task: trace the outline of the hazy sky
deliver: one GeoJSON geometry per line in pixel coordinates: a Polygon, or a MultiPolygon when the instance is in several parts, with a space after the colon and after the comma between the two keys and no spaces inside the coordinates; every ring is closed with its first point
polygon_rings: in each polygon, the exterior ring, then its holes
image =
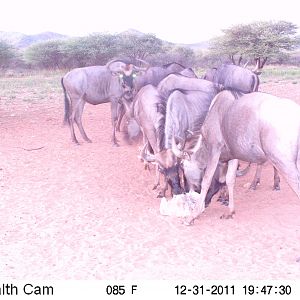
{"type": "Polygon", "coordinates": [[[217,0],[180,0],[79,0],[68,1],[64,0],[0,0],[0,31],[13,31],[32,34],[49,31],[75,36],[86,35],[95,32],[102,32],[117,33],[132,28],[147,33],[153,33],[159,38],[173,42],[192,43],[210,39],[221,34],[221,30],[236,24],[257,21],[283,20],[292,22],[300,27],[299,0],[217,0]]]}

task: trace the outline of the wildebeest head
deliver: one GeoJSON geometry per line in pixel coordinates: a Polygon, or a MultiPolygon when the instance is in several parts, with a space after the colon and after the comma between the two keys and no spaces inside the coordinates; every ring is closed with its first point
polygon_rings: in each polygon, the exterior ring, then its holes
{"type": "Polygon", "coordinates": [[[177,145],[173,136],[172,141],[172,151],[175,156],[180,160],[183,167],[184,172],[190,185],[197,187],[201,183],[204,173],[206,167],[207,155],[207,151],[205,143],[203,141],[202,135],[200,135],[197,140],[196,144],[191,147],[187,146],[184,150],[183,147],[177,145]]]}
{"type": "Polygon", "coordinates": [[[171,149],[165,149],[155,154],[144,154],[142,158],[149,162],[157,162],[159,171],[163,174],[171,187],[173,195],[181,194],[183,193],[183,189],[181,187],[179,173],[179,161],[175,155],[173,153],[171,149]]]}
{"type": "Polygon", "coordinates": [[[144,67],[138,67],[129,62],[125,62],[118,60],[112,60],[106,64],[107,68],[111,71],[112,76],[117,76],[124,91],[127,95],[134,92],[135,88],[135,80],[138,75],[145,72],[149,67],[149,65],[143,68],[144,67]]]}

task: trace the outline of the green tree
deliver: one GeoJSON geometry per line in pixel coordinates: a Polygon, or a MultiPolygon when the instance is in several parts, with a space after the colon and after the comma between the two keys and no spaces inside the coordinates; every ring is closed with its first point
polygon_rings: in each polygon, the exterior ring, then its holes
{"type": "Polygon", "coordinates": [[[87,52],[88,60],[88,65],[103,65],[113,58],[119,56],[121,39],[118,35],[98,33],[99,34],[94,34],[87,37],[85,41],[85,45],[88,50],[87,52]]]}
{"type": "Polygon", "coordinates": [[[79,38],[73,38],[69,39],[63,44],[61,48],[63,55],[62,59],[62,63],[65,68],[69,68],[84,67],[88,65],[89,54],[89,50],[87,45],[86,42],[87,37],[81,37],[79,38]]]}
{"type": "Polygon", "coordinates": [[[224,34],[220,37],[218,37],[211,41],[210,49],[213,54],[228,58],[235,64],[239,65],[243,62],[246,63],[252,61],[261,69],[268,60],[274,58],[275,59],[292,50],[300,43],[296,36],[296,32],[297,26],[291,22],[281,21],[274,22],[270,21],[268,22],[256,22],[248,24],[241,24],[233,26],[231,28],[223,30],[224,34]]]}
{"type": "Polygon", "coordinates": [[[163,42],[152,34],[144,34],[140,35],[136,34],[120,34],[121,41],[119,50],[121,54],[133,60],[137,59],[141,59],[145,60],[152,55],[154,55],[163,51],[163,42]]]}
{"type": "Polygon", "coordinates": [[[0,69],[5,69],[12,65],[18,58],[18,55],[16,50],[13,46],[8,43],[4,41],[0,40],[0,69]]]}
{"type": "Polygon", "coordinates": [[[64,54],[63,53],[62,48],[65,42],[61,40],[53,40],[51,41],[43,42],[35,44],[27,48],[24,53],[25,61],[34,67],[50,69],[57,69],[63,67],[62,62],[64,54]]]}
{"type": "Polygon", "coordinates": [[[171,49],[170,53],[172,56],[173,61],[181,64],[187,67],[192,67],[195,63],[196,57],[195,53],[192,48],[180,46],[176,46],[171,49]]]}

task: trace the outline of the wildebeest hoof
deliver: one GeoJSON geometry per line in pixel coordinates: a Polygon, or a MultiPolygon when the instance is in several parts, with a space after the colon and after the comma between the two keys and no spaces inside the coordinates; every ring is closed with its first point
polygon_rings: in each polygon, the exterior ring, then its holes
{"type": "Polygon", "coordinates": [[[222,199],[221,204],[225,206],[228,206],[229,204],[229,199],[222,199]]]}
{"type": "Polygon", "coordinates": [[[250,187],[248,188],[251,190],[256,190],[258,184],[259,186],[259,183],[258,183],[251,183],[250,187]]]}
{"type": "Polygon", "coordinates": [[[233,219],[233,214],[234,216],[235,212],[233,212],[229,214],[224,214],[219,218],[222,219],[233,219]]]}
{"type": "Polygon", "coordinates": [[[280,186],[274,186],[273,189],[275,191],[280,191],[280,186]]]}
{"type": "Polygon", "coordinates": [[[187,226],[191,226],[194,225],[194,218],[188,217],[187,217],[183,219],[183,224],[187,226]]]}
{"type": "Polygon", "coordinates": [[[221,206],[222,205],[228,206],[229,204],[229,200],[230,199],[226,198],[219,197],[217,200],[217,202],[221,202],[221,206]]]}
{"type": "Polygon", "coordinates": [[[116,142],[115,142],[111,145],[114,147],[119,147],[119,144],[116,142]]]}
{"type": "Polygon", "coordinates": [[[152,189],[152,190],[156,190],[158,188],[159,184],[155,184],[152,189]]]}
{"type": "Polygon", "coordinates": [[[88,137],[86,140],[86,142],[91,143],[92,143],[92,139],[91,141],[88,137]]]}

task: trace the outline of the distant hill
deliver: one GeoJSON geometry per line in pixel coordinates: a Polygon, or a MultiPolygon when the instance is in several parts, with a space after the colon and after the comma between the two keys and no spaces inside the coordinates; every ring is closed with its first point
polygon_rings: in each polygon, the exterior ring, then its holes
{"type": "MultiPolygon", "coordinates": [[[[22,33],[16,32],[10,32],[0,31],[0,40],[4,40],[11,44],[17,48],[25,48],[35,43],[52,40],[63,39],[70,38],[70,36],[63,35],[58,33],[50,32],[44,32],[37,34],[31,35],[27,35],[22,33]]],[[[169,44],[174,45],[191,48],[194,50],[207,49],[210,42],[206,41],[192,44],[176,43],[172,43],[167,41],[163,41],[169,44]]],[[[127,30],[119,33],[119,35],[133,35],[142,36],[146,34],[139,31],[131,28],[127,30]]]]}
{"type": "Polygon", "coordinates": [[[45,32],[33,35],[27,35],[22,33],[16,32],[8,32],[0,31],[0,39],[4,40],[8,42],[17,48],[25,48],[35,43],[44,41],[61,39],[68,38],[68,36],[57,33],[49,32],[45,32]]]}
{"type": "Polygon", "coordinates": [[[131,35],[142,36],[146,34],[142,32],[135,29],[129,28],[131,29],[129,29],[125,31],[120,32],[119,35],[131,35]]]}
{"type": "Polygon", "coordinates": [[[202,41],[202,42],[190,44],[176,44],[179,46],[189,47],[193,49],[194,50],[208,49],[209,47],[209,41],[202,41]]]}
{"type": "MultiPolygon", "coordinates": [[[[204,41],[197,43],[190,44],[178,43],[174,43],[166,41],[163,42],[165,42],[172,45],[175,45],[183,47],[188,47],[193,49],[194,50],[208,49],[209,45],[209,41],[204,41]]],[[[146,34],[135,29],[130,28],[130,29],[127,30],[119,33],[119,35],[133,35],[142,36],[146,34]]]]}

